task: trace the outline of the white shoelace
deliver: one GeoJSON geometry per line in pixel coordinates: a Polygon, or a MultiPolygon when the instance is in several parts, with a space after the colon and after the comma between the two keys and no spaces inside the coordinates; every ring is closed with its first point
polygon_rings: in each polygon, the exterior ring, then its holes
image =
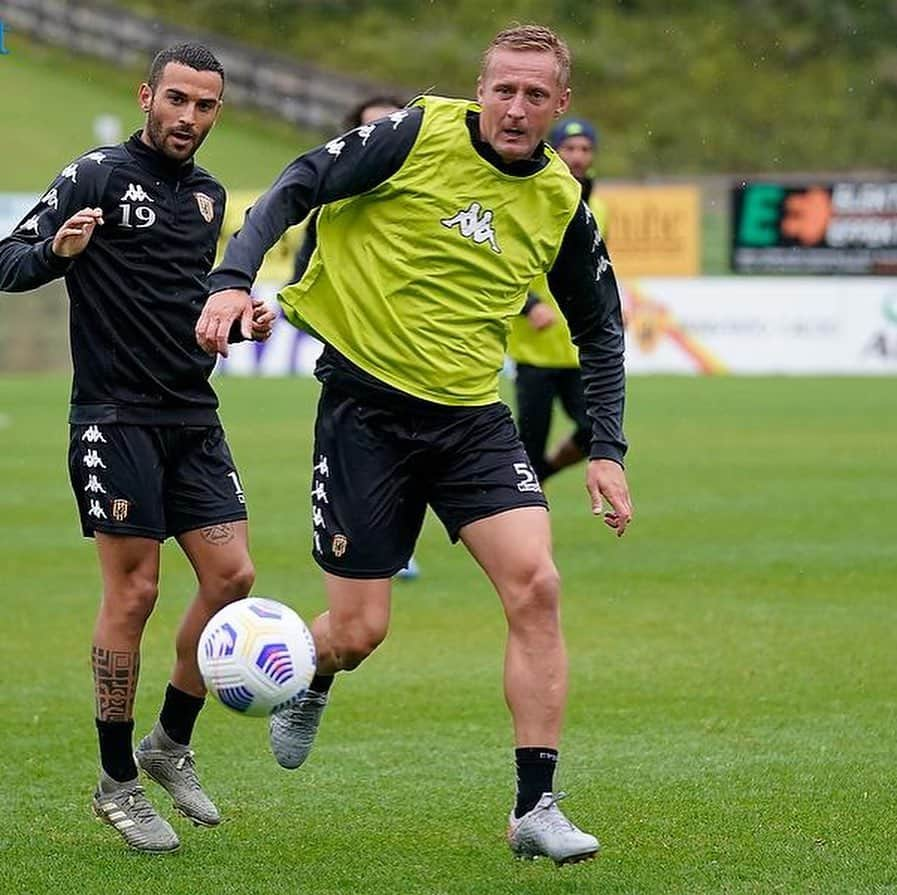
{"type": "Polygon", "coordinates": [[[551,802],[543,808],[546,823],[553,832],[568,832],[577,829],[566,817],[559,808],[557,803],[568,795],[564,792],[553,794],[551,802]]]}
{"type": "Polygon", "coordinates": [[[128,793],[124,801],[127,807],[136,819],[142,822],[150,822],[155,820],[158,816],[156,811],[146,798],[142,787],[138,786],[128,793]]]}
{"type": "Polygon", "coordinates": [[[201,789],[195,770],[194,752],[191,748],[181,756],[174,765],[176,769],[183,772],[187,782],[190,787],[196,790],[201,789]]]}

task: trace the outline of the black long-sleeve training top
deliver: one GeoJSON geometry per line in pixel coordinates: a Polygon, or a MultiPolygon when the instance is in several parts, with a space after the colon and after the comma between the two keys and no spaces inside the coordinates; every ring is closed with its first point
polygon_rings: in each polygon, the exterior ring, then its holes
{"type": "Polygon", "coordinates": [[[70,335],[73,364],[71,423],[138,423],[168,425],[216,425],[217,398],[208,380],[215,363],[196,343],[194,329],[207,295],[207,276],[213,264],[226,201],[225,189],[195,162],[175,163],[133,135],[126,143],[92,150],[67,166],[9,236],[0,242],[0,291],[18,292],[32,289],[64,275],[70,302],[70,335]],[[102,208],[105,224],[97,226],[85,251],[71,260],[56,256],[52,250],[53,237],[64,221],[84,208],[102,208]]]}
{"type": "MultiPolygon", "coordinates": [[[[242,229],[229,241],[223,261],[209,276],[210,293],[230,288],[249,290],[266,251],[288,227],[300,222],[315,207],[373,189],[398,172],[413,147],[423,119],[423,108],[402,109],[402,127],[369,125],[339,139],[304,154],[287,166],[272,186],[247,213],[242,229]],[[339,153],[331,150],[339,142],[339,153]]],[[[622,429],[625,389],[623,361],[623,324],[619,294],[608,254],[593,216],[586,203],[581,203],[566,231],[556,260],[548,276],[549,286],[567,320],[574,344],[578,345],[588,412],[593,423],[592,458],[608,458],[621,462],[627,447],[622,429]]],[[[470,112],[466,118],[471,142],[480,155],[503,173],[528,177],[549,163],[542,147],[533,158],[506,164],[480,136],[478,113],[470,112]]],[[[334,369],[363,388],[371,389],[373,379],[329,347],[324,356],[327,376],[334,369]]],[[[378,382],[381,391],[390,387],[378,382]]]]}

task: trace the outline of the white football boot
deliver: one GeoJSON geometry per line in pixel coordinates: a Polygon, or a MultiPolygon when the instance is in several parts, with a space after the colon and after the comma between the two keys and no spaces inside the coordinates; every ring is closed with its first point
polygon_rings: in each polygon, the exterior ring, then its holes
{"type": "Polygon", "coordinates": [[[287,769],[296,769],[304,763],[311,750],[329,694],[308,690],[300,700],[276,713],[272,714],[269,723],[269,742],[273,753],[280,766],[287,769]]]}
{"type": "Polygon", "coordinates": [[[548,792],[543,794],[534,808],[520,818],[516,818],[512,810],[509,821],[508,838],[510,847],[515,856],[521,859],[531,860],[544,856],[551,858],[558,865],[577,863],[594,858],[600,847],[597,838],[580,830],[562,813],[556,803],[567,795],[562,792],[556,794],[548,792]]]}
{"type": "Polygon", "coordinates": [[[177,850],[180,843],[176,834],[167,821],[162,818],[147,799],[136,778],[130,781],[119,782],[102,772],[93,798],[92,807],[97,818],[117,830],[130,848],[147,853],[163,853],[177,850]]]}
{"type": "Polygon", "coordinates": [[[142,739],[135,752],[135,759],[139,768],[167,791],[178,811],[199,826],[217,826],[221,820],[218,810],[202,788],[195,769],[193,749],[175,742],[167,734],[158,722],[149,735],[142,739]]]}

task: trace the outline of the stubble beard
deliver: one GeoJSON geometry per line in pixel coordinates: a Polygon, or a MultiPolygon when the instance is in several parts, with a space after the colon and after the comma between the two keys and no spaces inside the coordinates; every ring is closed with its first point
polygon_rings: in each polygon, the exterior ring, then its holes
{"type": "Polygon", "coordinates": [[[188,153],[184,155],[177,154],[166,147],[165,138],[171,130],[167,132],[159,119],[155,116],[151,105],[147,114],[146,131],[149,141],[156,150],[172,161],[183,163],[191,159],[203,142],[206,135],[195,131],[195,141],[188,153]]]}

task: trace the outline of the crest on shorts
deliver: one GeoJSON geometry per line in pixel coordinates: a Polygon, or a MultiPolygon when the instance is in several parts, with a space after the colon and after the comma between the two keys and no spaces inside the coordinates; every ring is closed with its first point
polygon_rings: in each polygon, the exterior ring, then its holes
{"type": "Polygon", "coordinates": [[[211,223],[214,217],[214,202],[212,198],[205,194],[197,191],[194,195],[201,214],[203,218],[207,223],[211,223]]]}
{"type": "Polygon", "coordinates": [[[332,552],[336,558],[341,558],[346,552],[348,545],[348,540],[344,534],[338,534],[333,537],[332,544],[332,552]]]}
{"type": "Polygon", "coordinates": [[[111,508],[113,519],[120,522],[125,520],[127,517],[129,509],[129,502],[125,499],[114,499],[112,502],[111,508]]]}

